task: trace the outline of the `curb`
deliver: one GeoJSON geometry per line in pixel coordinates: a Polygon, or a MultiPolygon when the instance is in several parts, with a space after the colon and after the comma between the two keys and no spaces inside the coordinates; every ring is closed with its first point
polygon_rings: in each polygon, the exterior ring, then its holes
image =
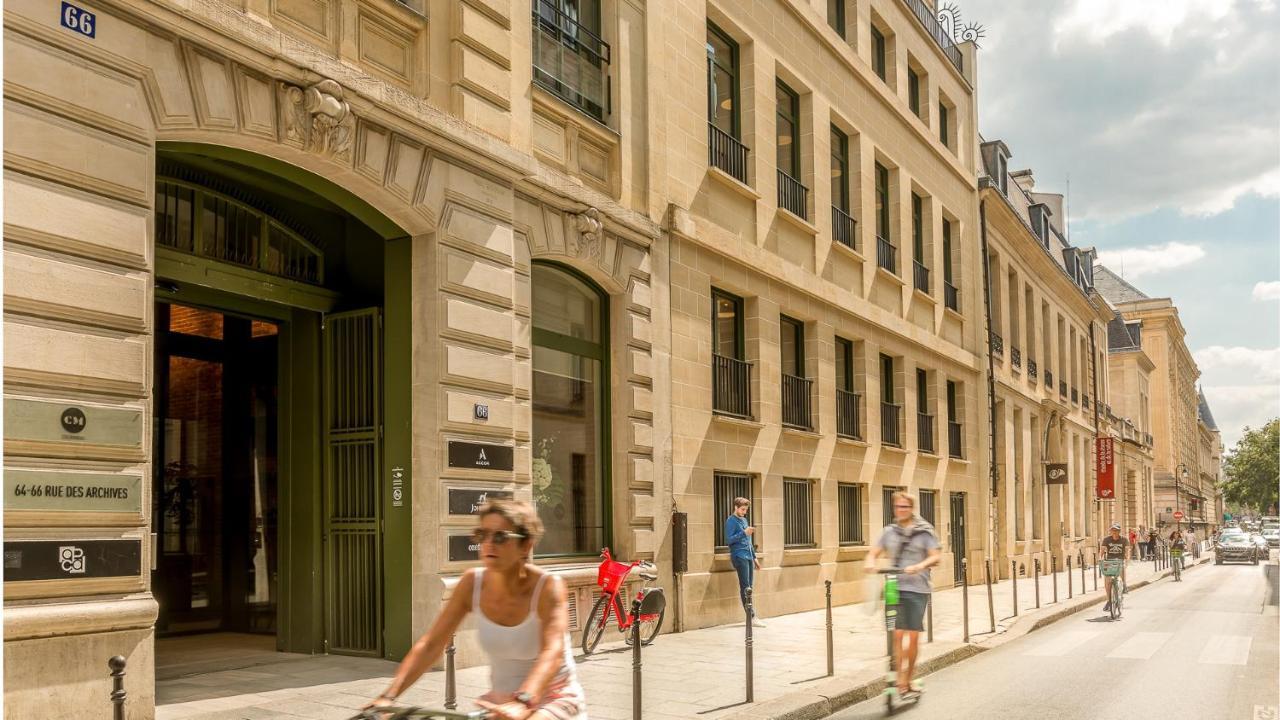
{"type": "MultiPolygon", "coordinates": [[[[727,716],[724,720],[819,720],[844,709],[879,695],[887,685],[884,668],[868,668],[855,674],[827,679],[810,688],[780,697],[727,716]]],[[[948,649],[933,657],[919,662],[917,675],[923,677],[1021,637],[1103,602],[1105,598],[1100,593],[1093,597],[1081,597],[1050,611],[1041,610],[1039,616],[1025,615],[996,635],[948,649]]],[[[1172,575],[1172,570],[1166,570],[1157,575],[1129,586],[1130,591],[1137,590],[1172,575]]],[[[1198,565],[1212,562],[1212,557],[1208,555],[1187,566],[1188,570],[1198,565]]]]}

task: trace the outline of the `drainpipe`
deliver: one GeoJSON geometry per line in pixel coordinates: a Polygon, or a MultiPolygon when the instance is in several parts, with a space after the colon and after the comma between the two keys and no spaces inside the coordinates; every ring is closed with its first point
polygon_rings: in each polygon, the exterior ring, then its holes
{"type": "Polygon", "coordinates": [[[996,515],[996,501],[999,496],[999,477],[996,453],[995,388],[993,365],[991,293],[991,281],[989,269],[987,230],[985,215],[985,200],[981,200],[979,210],[983,276],[984,282],[984,300],[987,329],[987,383],[989,430],[989,471],[990,491],[988,495],[988,530],[987,557],[989,561],[994,562],[996,531],[995,523],[996,515]]]}

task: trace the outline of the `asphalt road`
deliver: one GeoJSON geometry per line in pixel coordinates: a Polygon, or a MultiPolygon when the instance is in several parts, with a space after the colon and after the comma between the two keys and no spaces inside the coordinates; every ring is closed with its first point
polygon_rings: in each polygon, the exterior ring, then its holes
{"type": "MultiPolygon", "coordinates": [[[[1038,720],[1169,718],[1179,720],[1275,720],[1280,698],[1280,628],[1276,606],[1280,573],[1275,550],[1262,566],[1204,564],[1185,573],[1181,583],[1166,579],[1128,594],[1122,618],[1112,622],[1099,605],[925,678],[925,691],[921,702],[896,713],[911,720],[982,718],[1031,718],[1038,720]]],[[[885,699],[878,697],[831,716],[835,720],[884,717],[885,699]]]]}

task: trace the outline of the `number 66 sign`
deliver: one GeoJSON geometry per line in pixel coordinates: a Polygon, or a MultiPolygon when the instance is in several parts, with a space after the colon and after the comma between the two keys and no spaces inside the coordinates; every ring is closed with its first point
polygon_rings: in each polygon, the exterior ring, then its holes
{"type": "Polygon", "coordinates": [[[61,25],[71,30],[90,38],[95,38],[96,28],[96,15],[72,4],[64,1],[61,5],[61,25]]]}

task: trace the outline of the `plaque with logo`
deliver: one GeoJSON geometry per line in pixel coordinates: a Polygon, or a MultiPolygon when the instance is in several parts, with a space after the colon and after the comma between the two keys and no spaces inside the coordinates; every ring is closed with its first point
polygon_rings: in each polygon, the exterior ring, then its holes
{"type": "Polygon", "coordinates": [[[448,545],[448,558],[450,562],[469,562],[478,560],[478,554],[479,548],[478,544],[474,543],[469,535],[450,535],[448,545]]]}
{"type": "Polygon", "coordinates": [[[5,583],[38,580],[69,580],[95,578],[134,577],[140,575],[142,566],[141,541],[136,539],[118,540],[4,541],[3,548],[4,578],[5,583]]]}
{"type": "Polygon", "coordinates": [[[478,443],[458,441],[448,441],[448,465],[452,468],[479,469],[507,471],[513,470],[514,448],[510,446],[486,443],[478,443]]]}
{"type": "Polygon", "coordinates": [[[143,426],[142,412],[134,409],[85,405],[23,399],[7,399],[4,404],[5,440],[37,444],[43,448],[66,448],[57,452],[75,453],[78,458],[86,451],[77,446],[93,446],[101,456],[121,459],[141,457],[143,426]]]}
{"type": "Polygon", "coordinates": [[[490,500],[502,499],[507,500],[513,499],[514,492],[506,490],[495,490],[471,488],[452,488],[448,490],[449,514],[454,515],[475,515],[484,503],[490,500]]]}
{"type": "Polygon", "coordinates": [[[1068,472],[1066,463],[1046,463],[1046,484],[1051,485],[1063,485],[1068,484],[1068,472]]]}

